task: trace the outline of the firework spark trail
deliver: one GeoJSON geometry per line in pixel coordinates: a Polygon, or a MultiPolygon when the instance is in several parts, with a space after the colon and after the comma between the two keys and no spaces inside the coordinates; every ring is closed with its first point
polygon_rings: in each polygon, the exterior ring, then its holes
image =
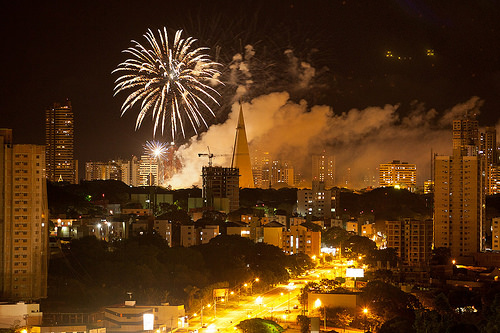
{"type": "Polygon", "coordinates": [[[202,125],[208,127],[203,114],[200,109],[202,107],[215,117],[209,103],[219,104],[217,100],[219,93],[210,84],[222,84],[218,78],[221,74],[217,68],[221,64],[211,61],[206,53],[207,47],[191,48],[197,40],[191,37],[185,39],[181,38],[182,30],[176,32],[172,47],[170,47],[166,27],[162,31],[158,29],[159,41],[150,29],[144,36],[151,47],[147,48],[138,42],[133,40],[134,46],[122,51],[132,56],[117,66],[113,73],[117,72],[124,73],[115,82],[114,95],[127,90],[131,91],[122,105],[122,115],[140,101],[140,110],[136,122],[136,130],[140,127],[145,116],[151,112],[154,125],[153,132],[153,137],[161,123],[162,134],[164,133],[166,122],[170,129],[172,141],[174,141],[179,129],[185,138],[185,125],[186,117],[196,134],[202,125]]]}

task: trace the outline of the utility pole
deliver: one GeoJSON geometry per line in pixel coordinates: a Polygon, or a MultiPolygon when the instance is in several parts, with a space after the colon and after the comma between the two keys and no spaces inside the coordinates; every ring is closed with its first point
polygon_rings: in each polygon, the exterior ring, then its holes
{"type": "Polygon", "coordinates": [[[288,291],[288,311],[290,314],[290,291],[288,291]]]}
{"type": "Polygon", "coordinates": [[[326,306],[324,306],[324,330],[326,331],[327,322],[326,313],[326,306]]]}

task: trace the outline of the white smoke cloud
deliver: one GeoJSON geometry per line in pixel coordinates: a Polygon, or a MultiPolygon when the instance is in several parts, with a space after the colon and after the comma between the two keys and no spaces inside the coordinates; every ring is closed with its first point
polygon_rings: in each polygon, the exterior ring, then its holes
{"type": "MultiPolygon", "coordinates": [[[[399,110],[399,105],[374,106],[362,110],[354,109],[341,113],[325,105],[308,106],[307,101],[292,102],[287,91],[260,95],[243,105],[247,136],[250,147],[269,152],[271,157],[292,162],[296,170],[310,178],[311,170],[311,155],[324,152],[335,156],[337,181],[339,185],[350,168],[350,187],[361,188],[371,184],[362,181],[368,177],[378,178],[377,168],[379,164],[399,160],[417,165],[417,179],[419,186],[430,177],[431,152],[442,154],[451,154],[451,122],[468,114],[478,114],[484,101],[475,96],[443,112],[426,108],[424,104],[416,101],[411,103],[411,110],[404,117],[399,110]]],[[[255,48],[251,45],[246,45],[243,52],[234,55],[229,67],[229,75],[225,83],[234,87],[231,112],[224,123],[211,126],[207,131],[181,147],[177,153],[183,165],[182,171],[171,179],[170,184],[173,188],[183,188],[201,184],[201,168],[208,163],[207,156],[198,157],[198,153],[208,153],[208,147],[215,156],[213,160],[214,165],[230,166],[239,109],[238,101],[244,97],[249,98],[263,82],[256,73],[260,73],[255,48]]],[[[314,67],[298,58],[290,48],[284,51],[287,76],[287,90],[292,93],[312,87],[317,73],[314,67]]]]}
{"type": "Polygon", "coordinates": [[[480,111],[479,112],[480,107],[484,104],[484,100],[481,100],[479,97],[475,96],[463,103],[458,104],[451,109],[447,112],[445,114],[440,120],[440,125],[451,125],[453,120],[462,118],[465,114],[472,115],[479,115],[480,111]]]}
{"type": "MultiPolygon", "coordinates": [[[[356,188],[363,187],[362,179],[366,177],[369,168],[372,172],[382,163],[399,160],[417,164],[419,184],[430,177],[431,148],[436,153],[451,154],[451,133],[450,120],[471,111],[477,112],[482,102],[475,97],[446,111],[441,115],[434,109],[426,110],[423,104],[414,103],[412,112],[402,118],[398,111],[398,105],[387,105],[383,107],[371,107],[361,110],[355,109],[336,115],[330,106],[314,106],[309,108],[305,100],[298,103],[290,101],[288,92],[281,92],[261,96],[243,105],[248,140],[251,147],[257,147],[268,152],[274,157],[291,161],[297,169],[307,175],[311,172],[311,154],[325,152],[336,156],[337,170],[337,177],[339,181],[347,168],[351,169],[351,185],[356,188]]],[[[230,166],[239,106],[236,102],[227,121],[221,124],[211,126],[199,139],[193,138],[190,142],[179,149],[178,154],[184,165],[182,172],[173,178],[171,184],[174,188],[187,187],[200,184],[201,167],[207,164],[207,157],[198,157],[198,153],[206,153],[208,145],[214,155],[214,165],[230,166]]]]}
{"type": "Polygon", "coordinates": [[[254,56],[256,52],[252,45],[246,45],[244,49],[245,49],[244,54],[238,53],[234,55],[231,62],[228,67],[229,67],[229,75],[226,83],[232,86],[236,86],[236,90],[232,100],[234,102],[238,101],[249,92],[254,82],[252,78],[253,76],[251,68],[252,67],[251,63],[254,56]]]}

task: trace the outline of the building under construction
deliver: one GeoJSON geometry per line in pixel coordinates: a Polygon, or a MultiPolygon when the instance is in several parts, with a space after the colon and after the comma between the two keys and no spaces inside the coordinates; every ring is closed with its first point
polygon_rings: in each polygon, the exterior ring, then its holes
{"type": "Polygon", "coordinates": [[[202,167],[202,172],[203,186],[202,193],[205,206],[214,208],[214,209],[228,213],[239,208],[239,168],[228,168],[217,166],[202,167]]]}
{"type": "Polygon", "coordinates": [[[212,158],[215,156],[208,149],[208,154],[201,153],[197,156],[208,156],[209,160],[209,167],[202,167],[203,193],[204,206],[228,213],[239,208],[239,187],[249,188],[253,188],[254,184],[244,121],[242,107],[240,103],[240,107],[233,150],[233,154],[230,168],[216,166],[212,166],[212,158]]]}

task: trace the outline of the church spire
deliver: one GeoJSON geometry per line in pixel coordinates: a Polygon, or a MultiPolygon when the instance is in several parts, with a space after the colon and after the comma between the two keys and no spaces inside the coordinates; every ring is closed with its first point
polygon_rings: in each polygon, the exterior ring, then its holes
{"type": "Polygon", "coordinates": [[[240,101],[240,108],[239,112],[238,123],[236,129],[235,143],[233,149],[233,154],[232,158],[231,167],[239,168],[240,175],[240,179],[239,181],[240,187],[247,188],[253,188],[254,184],[251,165],[248,145],[243,114],[242,105],[240,101]]]}

